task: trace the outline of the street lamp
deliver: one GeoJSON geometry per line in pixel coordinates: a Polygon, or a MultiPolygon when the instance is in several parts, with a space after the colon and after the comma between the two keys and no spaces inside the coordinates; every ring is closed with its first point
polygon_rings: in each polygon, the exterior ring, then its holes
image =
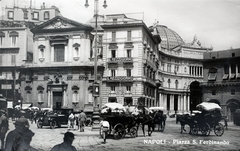
{"type": "MultiPolygon", "coordinates": [[[[99,91],[95,91],[98,90],[99,90],[99,83],[97,81],[97,53],[98,45],[97,47],[98,41],[98,27],[97,22],[99,7],[99,0],[94,0],[94,8],[95,24],[95,39],[94,50],[95,48],[94,53],[94,78],[93,89],[94,103],[94,107],[97,107],[98,105],[97,100],[98,95],[99,97],[99,91]]],[[[103,7],[105,8],[107,7],[106,0],[104,0],[104,2],[103,7]]],[[[85,6],[87,9],[88,5],[89,7],[88,0],[86,0],[85,6]]]]}

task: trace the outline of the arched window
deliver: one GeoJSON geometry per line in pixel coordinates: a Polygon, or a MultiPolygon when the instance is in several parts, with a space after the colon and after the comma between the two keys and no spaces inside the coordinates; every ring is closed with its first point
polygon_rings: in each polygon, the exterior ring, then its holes
{"type": "Polygon", "coordinates": [[[172,80],[168,79],[168,88],[170,88],[171,81],[172,80]]]}
{"type": "Polygon", "coordinates": [[[11,45],[12,47],[16,47],[17,45],[17,39],[19,35],[18,32],[14,31],[13,31],[9,33],[9,36],[11,40],[11,45]]]}
{"type": "Polygon", "coordinates": [[[31,102],[31,91],[26,91],[26,102],[31,102]]]}
{"type": "Polygon", "coordinates": [[[38,102],[44,102],[44,95],[43,91],[39,91],[38,94],[38,102]]]}
{"type": "Polygon", "coordinates": [[[178,89],[178,84],[179,84],[178,80],[175,80],[175,88],[178,89]]]}
{"type": "Polygon", "coordinates": [[[74,92],[73,90],[73,95],[72,98],[73,96],[72,102],[78,102],[78,91],[76,90],[74,92]]]}

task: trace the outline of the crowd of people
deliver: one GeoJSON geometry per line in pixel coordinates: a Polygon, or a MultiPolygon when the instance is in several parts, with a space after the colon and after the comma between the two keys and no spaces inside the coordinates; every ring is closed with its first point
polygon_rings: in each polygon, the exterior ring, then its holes
{"type": "MultiPolygon", "coordinates": [[[[35,134],[30,128],[30,122],[31,124],[35,121],[36,124],[37,120],[37,115],[40,113],[36,111],[30,114],[27,119],[22,113],[20,117],[16,118],[14,124],[15,128],[7,133],[8,130],[10,130],[9,129],[8,125],[3,127],[8,129],[6,131],[7,135],[5,141],[6,143],[1,145],[1,147],[0,151],[36,151],[38,150],[30,145],[30,144],[35,134]]],[[[77,114],[70,113],[68,117],[68,128],[74,128],[74,125],[77,125],[80,132],[84,132],[84,127],[87,120],[87,118],[86,114],[85,114],[82,109],[81,113],[77,114]]],[[[64,135],[63,142],[54,146],[51,150],[52,151],[76,151],[76,149],[72,144],[74,139],[74,135],[73,133],[68,131],[64,135]]],[[[4,123],[2,122],[3,117],[6,117],[8,120],[7,114],[1,114],[1,119],[0,124],[4,123]]],[[[42,114],[46,113],[47,112],[43,112],[42,114]]],[[[0,130],[3,131],[1,128],[0,130]]]]}

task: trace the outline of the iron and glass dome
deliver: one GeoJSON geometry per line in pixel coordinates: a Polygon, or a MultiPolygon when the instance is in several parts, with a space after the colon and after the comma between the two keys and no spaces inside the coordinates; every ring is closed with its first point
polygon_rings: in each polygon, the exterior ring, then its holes
{"type": "Polygon", "coordinates": [[[181,45],[185,43],[184,42],[182,38],[174,31],[168,28],[166,27],[168,26],[158,25],[156,27],[162,40],[160,45],[164,48],[169,50],[181,45]]]}

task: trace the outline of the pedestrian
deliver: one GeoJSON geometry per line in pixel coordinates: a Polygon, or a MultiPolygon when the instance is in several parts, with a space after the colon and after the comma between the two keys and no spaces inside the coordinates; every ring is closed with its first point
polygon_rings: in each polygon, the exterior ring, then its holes
{"type": "Polygon", "coordinates": [[[78,117],[79,122],[78,123],[80,128],[80,132],[84,132],[84,128],[87,117],[86,115],[83,111],[82,109],[81,112],[78,117]]]}
{"type": "Polygon", "coordinates": [[[74,122],[75,118],[73,114],[74,113],[70,113],[70,114],[68,118],[69,128],[74,128],[74,122]]]}
{"type": "Polygon", "coordinates": [[[21,117],[13,124],[15,125],[15,129],[9,132],[6,138],[6,143],[5,150],[3,151],[26,151],[24,150],[31,151],[36,151],[38,150],[30,146],[31,141],[34,134],[29,128],[29,124],[27,119],[23,117],[21,117]]]}
{"type": "Polygon", "coordinates": [[[72,145],[74,138],[74,134],[71,132],[66,132],[64,135],[63,142],[60,144],[55,145],[51,150],[52,151],[77,151],[75,147],[73,146],[72,145]]]}
{"type": "Polygon", "coordinates": [[[0,137],[1,143],[1,147],[0,151],[2,149],[4,149],[4,142],[6,134],[9,129],[9,123],[8,119],[7,114],[4,110],[0,110],[0,137]]]}

